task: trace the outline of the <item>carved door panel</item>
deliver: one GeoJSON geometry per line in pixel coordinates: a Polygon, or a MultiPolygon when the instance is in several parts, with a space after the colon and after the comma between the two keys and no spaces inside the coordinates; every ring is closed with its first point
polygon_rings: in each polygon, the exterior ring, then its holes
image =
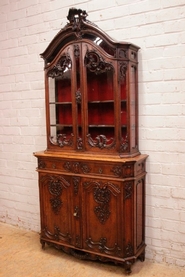
{"type": "MultiPolygon", "coordinates": [[[[75,207],[73,207],[73,202],[72,197],[74,194],[76,183],[77,181],[74,180],[69,176],[53,174],[46,174],[40,173],[39,178],[40,194],[41,216],[41,238],[54,242],[69,245],[74,245],[76,240],[76,234],[73,230],[74,226],[74,220],[75,207]]],[[[78,224],[76,224],[76,228],[78,233],[78,224]]],[[[80,245],[80,242],[77,243],[80,245]]]]}
{"type": "Polygon", "coordinates": [[[122,201],[123,203],[122,194],[122,187],[120,182],[97,179],[85,179],[82,181],[83,193],[83,216],[84,228],[83,233],[84,249],[91,251],[96,252],[103,255],[112,256],[123,257],[123,219],[122,221],[123,216],[122,201]]]}

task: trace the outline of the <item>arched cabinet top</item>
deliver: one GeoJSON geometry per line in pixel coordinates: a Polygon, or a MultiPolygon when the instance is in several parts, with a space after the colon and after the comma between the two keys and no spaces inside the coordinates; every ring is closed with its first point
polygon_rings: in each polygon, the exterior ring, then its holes
{"type": "Polygon", "coordinates": [[[85,10],[77,9],[72,7],[69,11],[67,18],[70,22],[65,25],[65,27],[60,30],[50,43],[46,49],[41,55],[41,56],[45,61],[46,66],[52,62],[62,48],[69,43],[77,41],[79,42],[83,40],[88,40],[99,46],[101,48],[109,55],[113,58],[120,59],[130,59],[129,54],[127,51],[129,49],[133,50],[137,52],[139,47],[130,43],[124,42],[117,42],[115,41],[97,26],[93,23],[86,19],[88,15],[85,10]]]}

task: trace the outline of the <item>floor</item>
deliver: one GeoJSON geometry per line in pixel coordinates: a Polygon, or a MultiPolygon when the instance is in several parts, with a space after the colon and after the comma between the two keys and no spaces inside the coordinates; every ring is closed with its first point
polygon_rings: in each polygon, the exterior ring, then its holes
{"type": "MultiPolygon", "coordinates": [[[[35,232],[24,230],[4,223],[0,223],[0,277],[42,277],[87,277],[115,277],[126,276],[124,269],[120,266],[88,261],[82,261],[77,259],[51,247],[47,246],[45,250],[42,250],[39,240],[39,234],[35,232]]],[[[153,263],[147,260],[143,263],[138,260],[133,266],[131,276],[138,277],[154,277],[152,276],[161,277],[185,277],[185,269],[153,263]]]]}

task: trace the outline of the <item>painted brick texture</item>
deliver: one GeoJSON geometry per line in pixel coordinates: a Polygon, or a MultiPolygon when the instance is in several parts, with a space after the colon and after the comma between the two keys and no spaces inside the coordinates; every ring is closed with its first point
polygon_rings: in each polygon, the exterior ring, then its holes
{"type": "Polygon", "coordinates": [[[139,123],[140,151],[150,155],[147,161],[146,202],[146,257],[154,261],[185,266],[185,187],[185,46],[185,0],[132,0],[70,0],[66,1],[52,0],[0,0],[0,7],[0,118],[0,221],[33,230],[39,231],[39,202],[36,166],[36,160],[32,153],[46,148],[45,125],[44,86],[43,62],[39,54],[44,51],[50,41],[54,36],[67,22],[66,16],[69,8],[73,6],[84,9],[89,13],[88,19],[94,22],[112,37],[118,40],[131,42],[141,47],[139,54],[139,123]]]}

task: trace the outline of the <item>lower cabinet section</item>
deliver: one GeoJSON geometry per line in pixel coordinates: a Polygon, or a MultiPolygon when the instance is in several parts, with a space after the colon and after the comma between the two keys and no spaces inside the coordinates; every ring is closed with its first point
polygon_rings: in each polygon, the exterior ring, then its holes
{"type": "MultiPolygon", "coordinates": [[[[58,248],[81,259],[88,259],[113,262],[123,264],[127,273],[131,273],[131,266],[136,259],[140,258],[143,262],[145,253],[145,234],[144,230],[145,214],[145,161],[148,156],[142,155],[140,157],[124,160],[119,159],[119,165],[112,162],[108,167],[112,173],[119,166],[119,175],[117,170],[115,175],[110,177],[111,173],[105,173],[100,176],[76,171],[76,173],[69,170],[69,167],[65,169],[66,162],[64,157],[53,158],[56,163],[65,165],[62,170],[57,170],[43,165],[47,165],[48,158],[46,154],[35,154],[39,159],[39,164],[38,168],[39,176],[40,209],[41,215],[41,233],[40,240],[43,247],[47,243],[53,245],[58,248]],[[131,167],[132,176],[124,177],[125,171],[128,162],[128,169],[131,167]],[[142,165],[137,173],[138,164],[142,165]]],[[[89,167],[96,168],[96,161],[88,160],[89,167]]],[[[68,164],[81,163],[79,162],[68,158],[68,164]]],[[[101,167],[100,160],[97,165],[101,167]]],[[[102,168],[106,163],[102,162],[102,168]]],[[[84,165],[84,162],[80,161],[84,165]]]]}

